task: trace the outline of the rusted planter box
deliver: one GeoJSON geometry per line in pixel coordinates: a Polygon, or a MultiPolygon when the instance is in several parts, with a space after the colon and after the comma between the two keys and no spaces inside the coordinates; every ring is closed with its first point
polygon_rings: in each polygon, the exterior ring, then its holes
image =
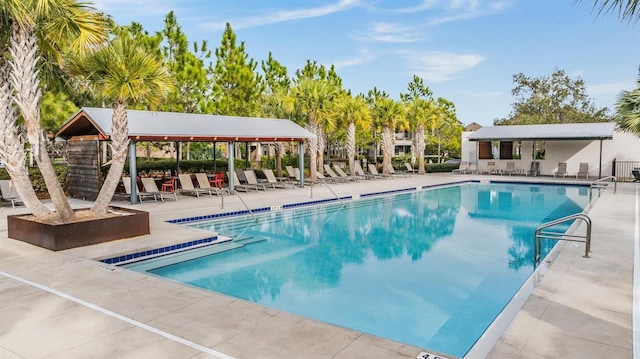
{"type": "Polygon", "coordinates": [[[114,211],[122,213],[122,215],[106,218],[94,219],[64,224],[49,224],[36,222],[24,215],[13,215],[7,216],[8,226],[8,237],[55,251],[90,245],[101,243],[114,240],[133,237],[150,233],[148,212],[118,207],[110,207],[114,211]]]}

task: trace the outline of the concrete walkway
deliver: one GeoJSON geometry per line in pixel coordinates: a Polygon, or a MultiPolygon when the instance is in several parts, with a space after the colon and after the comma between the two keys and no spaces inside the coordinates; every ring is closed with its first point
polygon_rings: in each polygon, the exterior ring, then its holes
{"type": "MultiPolygon", "coordinates": [[[[0,358],[362,358],[415,358],[426,349],[413,347],[330,325],[236,299],[120,268],[105,265],[96,260],[158,247],[203,237],[201,231],[169,224],[165,220],[245,209],[237,197],[225,197],[223,210],[219,198],[194,198],[179,196],[179,200],[162,203],[146,203],[132,206],[120,201],[113,204],[149,211],[151,218],[151,235],[58,252],[53,252],[6,238],[6,215],[27,211],[0,207],[0,358]]],[[[494,358],[631,358],[631,341],[633,247],[637,194],[636,185],[622,184],[615,195],[606,192],[589,213],[594,222],[593,251],[589,259],[582,258],[583,245],[564,246],[522,309],[488,356],[494,358]]],[[[340,196],[443,183],[474,178],[469,176],[433,175],[415,176],[330,186],[340,196]]],[[[312,188],[261,192],[241,195],[251,208],[332,198],[333,194],[324,185],[312,188]]],[[[73,201],[74,208],[88,206],[87,202],[73,201]]]]}

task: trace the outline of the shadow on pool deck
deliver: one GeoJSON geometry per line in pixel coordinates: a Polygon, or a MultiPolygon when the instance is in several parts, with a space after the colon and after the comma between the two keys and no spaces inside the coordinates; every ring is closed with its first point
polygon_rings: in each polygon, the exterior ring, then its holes
{"type": "MultiPolygon", "coordinates": [[[[201,358],[215,357],[258,358],[286,358],[303,357],[326,358],[416,358],[422,349],[378,338],[162,279],[102,264],[94,260],[172,244],[202,237],[203,231],[169,224],[165,220],[245,209],[237,197],[226,197],[222,210],[220,198],[194,198],[181,196],[176,202],[135,204],[131,207],[151,212],[151,235],[58,252],[52,252],[6,238],[6,218],[0,221],[0,358],[36,358],[134,357],[201,358]]],[[[583,244],[566,244],[527,302],[490,353],[488,358],[604,358],[632,358],[632,282],[636,195],[636,184],[620,184],[617,195],[605,192],[589,213],[594,222],[591,258],[582,258],[583,244]]],[[[414,177],[334,185],[330,186],[339,196],[421,186],[475,178],[470,176],[433,175],[414,177]]],[[[241,194],[242,198],[253,208],[329,198],[333,196],[326,187],[314,187],[312,199],[310,188],[241,194]]],[[[20,212],[1,207],[2,216],[20,212]]],[[[74,201],[74,207],[88,206],[88,202],[74,201]]],[[[502,180],[527,180],[523,178],[490,177],[502,180]]],[[[117,205],[132,206],[119,201],[117,205]]]]}

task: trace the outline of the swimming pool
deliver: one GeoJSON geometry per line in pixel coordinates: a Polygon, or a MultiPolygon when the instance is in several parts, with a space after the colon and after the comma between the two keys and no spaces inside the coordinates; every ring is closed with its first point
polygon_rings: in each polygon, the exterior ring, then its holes
{"type": "MultiPolygon", "coordinates": [[[[338,204],[262,213],[255,218],[249,217],[195,223],[191,226],[237,237],[228,246],[230,250],[205,256],[209,249],[194,250],[132,265],[128,267],[255,302],[264,305],[404,343],[462,357],[497,316],[533,271],[533,231],[541,223],[581,211],[589,201],[588,188],[571,186],[471,183],[458,186],[346,202],[344,206],[338,204]]],[[[547,254],[555,243],[545,241],[542,254],[547,254]]]]}

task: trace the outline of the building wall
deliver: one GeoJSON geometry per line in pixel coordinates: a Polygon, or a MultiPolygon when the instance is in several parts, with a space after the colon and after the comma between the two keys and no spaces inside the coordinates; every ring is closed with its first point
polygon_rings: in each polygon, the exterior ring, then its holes
{"type": "MultiPolygon", "coordinates": [[[[584,162],[589,163],[589,178],[598,178],[599,173],[600,149],[600,141],[545,141],[545,159],[538,160],[541,175],[553,175],[557,170],[559,162],[566,162],[568,176],[575,175],[578,171],[580,163],[584,162]]],[[[622,161],[640,161],[640,138],[628,133],[616,131],[612,140],[602,140],[602,178],[612,174],[613,160],[622,161]]],[[[514,161],[517,169],[529,171],[532,160],[532,141],[523,141],[521,145],[521,159],[505,160],[496,159],[488,160],[476,160],[477,143],[468,141],[468,136],[473,132],[462,132],[462,161],[469,161],[474,169],[476,161],[478,170],[484,169],[489,161],[495,161],[497,169],[504,169],[507,161],[514,161]]]]}

